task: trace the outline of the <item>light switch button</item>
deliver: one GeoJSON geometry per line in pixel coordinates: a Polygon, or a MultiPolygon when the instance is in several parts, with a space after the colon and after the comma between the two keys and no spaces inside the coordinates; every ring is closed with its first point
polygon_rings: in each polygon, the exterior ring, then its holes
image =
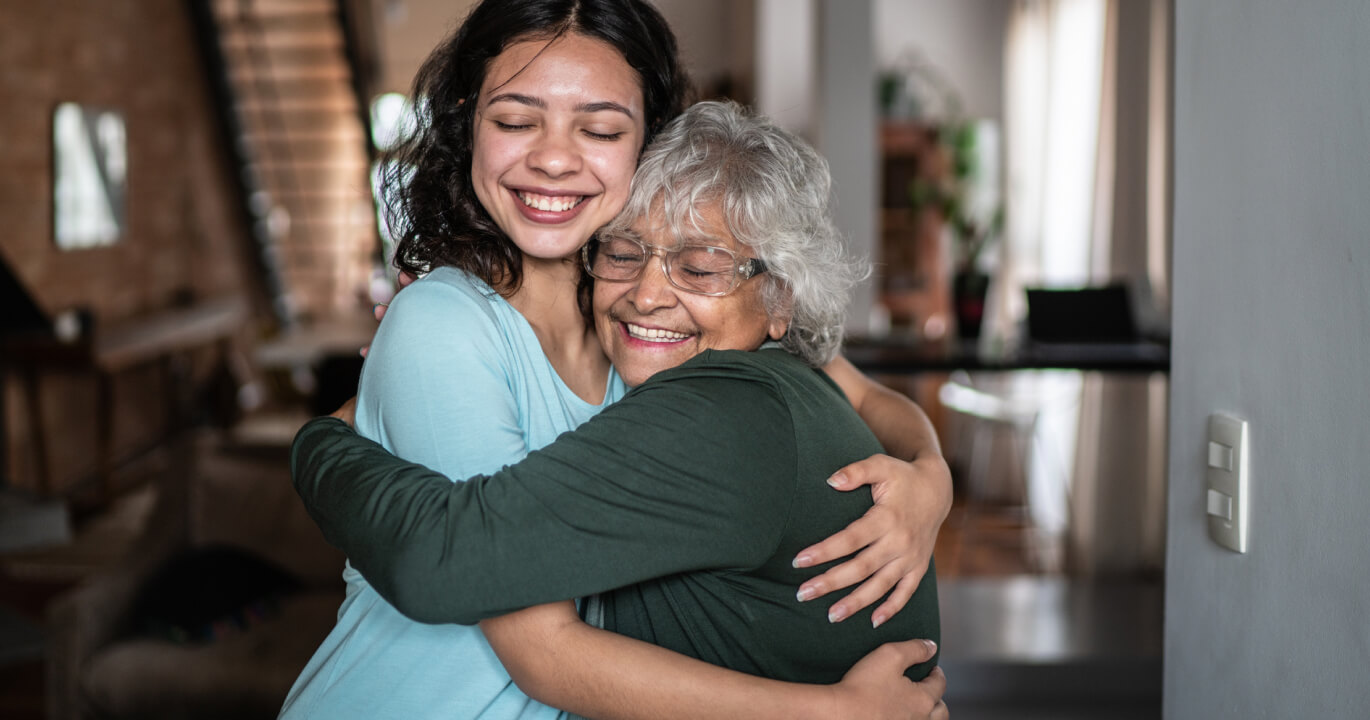
{"type": "Polygon", "coordinates": [[[1233,449],[1229,446],[1216,442],[1210,441],[1208,444],[1208,463],[1209,467],[1230,471],[1232,470],[1233,455],[1233,449]]]}
{"type": "Polygon", "coordinates": [[[1208,515],[1218,517],[1230,521],[1232,518],[1232,498],[1215,490],[1209,489],[1207,495],[1207,511],[1208,515]]]}

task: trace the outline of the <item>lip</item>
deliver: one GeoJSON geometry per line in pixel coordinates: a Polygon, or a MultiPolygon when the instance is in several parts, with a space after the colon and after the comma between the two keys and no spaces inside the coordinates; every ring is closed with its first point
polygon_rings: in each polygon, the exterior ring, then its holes
{"type": "Polygon", "coordinates": [[[578,217],[594,199],[596,195],[581,193],[548,191],[529,188],[506,188],[512,201],[522,216],[533,222],[541,224],[559,224],[571,221],[578,217]],[[565,211],[541,210],[529,206],[519,197],[520,193],[532,193],[551,197],[566,196],[583,196],[583,200],[570,209],[565,211]]]}

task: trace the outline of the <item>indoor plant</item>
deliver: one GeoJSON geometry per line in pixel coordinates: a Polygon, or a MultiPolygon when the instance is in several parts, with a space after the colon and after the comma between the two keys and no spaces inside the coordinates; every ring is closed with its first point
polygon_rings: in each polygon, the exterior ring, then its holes
{"type": "Polygon", "coordinates": [[[994,127],[983,121],[949,121],[939,128],[938,139],[947,166],[940,172],[920,176],[909,184],[910,202],[916,213],[928,209],[938,212],[943,220],[950,236],[953,253],[953,307],[956,315],[958,334],[963,338],[978,338],[990,276],[984,264],[985,252],[1000,235],[1004,220],[1002,204],[998,201],[997,173],[986,171],[986,158],[994,151],[993,142],[985,143],[983,135],[994,127]]]}

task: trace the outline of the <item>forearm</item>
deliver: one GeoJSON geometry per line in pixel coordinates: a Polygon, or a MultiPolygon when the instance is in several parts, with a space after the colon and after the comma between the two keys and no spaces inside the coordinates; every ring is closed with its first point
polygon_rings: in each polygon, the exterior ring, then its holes
{"type": "Polygon", "coordinates": [[[911,462],[927,458],[941,459],[942,453],[935,430],[927,416],[919,406],[906,396],[885,386],[877,384],[869,393],[858,412],[880,441],[889,455],[911,462]]]}
{"type": "Polygon", "coordinates": [[[941,449],[934,427],[924,411],[908,397],[877,382],[854,367],[848,360],[838,357],[824,369],[844,391],[858,413],[880,441],[889,455],[908,461],[931,457],[941,458],[941,449]]]}
{"type": "Polygon", "coordinates": [[[424,533],[424,529],[441,524],[452,483],[442,475],[396,457],[337,422],[313,420],[296,435],[291,458],[293,483],[305,506],[327,540],[344,551],[382,597],[406,615],[419,621],[474,623],[485,608],[474,605],[476,593],[458,592],[443,572],[471,572],[470,568],[455,569],[458,560],[478,560],[479,556],[456,557],[451,564],[444,563],[442,548],[434,542],[436,533],[424,533]]]}
{"type": "Polygon", "coordinates": [[[701,717],[742,717],[783,720],[834,717],[832,686],[780,682],[729,670],[640,641],[589,626],[563,605],[540,606],[481,622],[481,627],[500,659],[522,691],[542,703],[598,720],[690,720],[701,717]]]}
{"type": "MultiPolygon", "coordinates": [[[[699,567],[747,567],[763,561],[784,526],[780,516],[746,524],[729,521],[784,501],[787,486],[782,482],[739,484],[729,478],[789,475],[785,463],[793,461],[793,434],[785,423],[775,422],[756,430],[768,452],[726,457],[706,451],[738,442],[735,433],[718,423],[685,437],[651,405],[633,411],[627,398],[578,429],[494,476],[454,484],[435,472],[396,458],[335,420],[313,420],[298,433],[292,453],[292,471],[298,493],[329,541],[343,550],[382,596],[408,617],[425,622],[471,622],[537,604],[588,595],[699,567]],[[642,447],[624,446],[624,437],[634,437],[642,447]]],[[[660,397],[661,402],[693,417],[717,406],[714,395],[685,389],[660,397]]],[[[751,386],[733,382],[722,389],[738,389],[729,400],[751,406],[779,400],[746,395],[751,386]]]]}
{"type": "Polygon", "coordinates": [[[876,504],[866,516],[840,533],[800,552],[795,561],[805,566],[843,557],[864,546],[857,556],[803,583],[800,596],[816,597],[860,581],[859,589],[830,607],[830,618],[841,619],[887,595],[886,600],[872,613],[872,621],[879,624],[898,612],[912,595],[927,570],[941,524],[948,515],[952,502],[951,476],[930,421],[920,408],[905,396],[876,383],[840,357],[825,368],[888,452],[844,467],[828,479],[830,485],[843,491],[869,485],[876,504]]]}

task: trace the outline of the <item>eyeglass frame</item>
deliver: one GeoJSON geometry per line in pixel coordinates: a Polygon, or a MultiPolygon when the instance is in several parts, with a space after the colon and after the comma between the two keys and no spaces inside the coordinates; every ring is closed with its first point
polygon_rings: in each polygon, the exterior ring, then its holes
{"type": "Polygon", "coordinates": [[[661,258],[663,274],[672,287],[693,294],[709,297],[721,297],[731,294],[745,281],[768,271],[766,263],[762,259],[742,256],[728,248],[715,245],[695,245],[690,247],[701,247],[726,253],[733,261],[734,274],[731,284],[725,291],[711,293],[687,287],[676,281],[671,271],[671,256],[679,254],[683,248],[671,249],[657,245],[647,243],[627,235],[621,235],[616,237],[632,242],[642,248],[646,256],[633,275],[626,278],[607,278],[597,275],[593,269],[590,253],[592,246],[603,241],[597,234],[581,248],[583,270],[598,281],[611,282],[630,282],[640,279],[652,256],[661,258]],[[740,256],[744,260],[739,262],[740,256]]]}

